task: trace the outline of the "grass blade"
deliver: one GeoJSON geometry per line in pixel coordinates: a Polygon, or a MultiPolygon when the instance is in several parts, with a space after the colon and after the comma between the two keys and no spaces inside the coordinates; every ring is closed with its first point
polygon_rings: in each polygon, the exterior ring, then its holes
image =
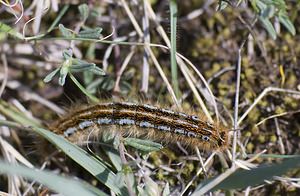
{"type": "Polygon", "coordinates": [[[67,196],[80,195],[88,196],[101,195],[105,196],[106,194],[105,193],[86,184],[81,183],[78,181],[55,175],[52,173],[48,171],[42,171],[28,168],[23,166],[17,165],[13,165],[0,161],[0,173],[10,175],[17,175],[33,180],[37,181],[42,184],[57,192],[67,196]]]}
{"type": "MultiPolygon", "coordinates": [[[[22,129],[21,124],[24,126],[31,126],[32,130],[46,139],[53,144],[81,166],[85,169],[106,186],[114,192],[118,194],[126,195],[128,193],[124,190],[120,191],[122,187],[125,187],[125,185],[120,183],[116,184],[116,176],[105,164],[101,162],[91,155],[79,147],[69,142],[64,138],[53,133],[45,129],[40,128],[34,121],[31,121],[25,117],[20,113],[12,108],[5,102],[1,100],[0,105],[0,111],[12,119],[18,122],[18,123],[8,121],[4,121],[0,120],[0,124],[1,124],[22,129]]],[[[24,127],[25,131],[29,129],[24,127]]]]}
{"type": "Polygon", "coordinates": [[[178,67],[176,61],[176,38],[177,20],[177,16],[178,12],[177,7],[177,1],[175,0],[170,0],[170,5],[169,3],[170,9],[170,15],[171,37],[170,42],[171,40],[171,69],[172,79],[172,83],[176,97],[179,97],[180,91],[179,93],[178,76],[178,67]]]}
{"type": "Polygon", "coordinates": [[[52,31],[61,19],[65,13],[66,13],[70,6],[68,3],[67,5],[66,5],[62,8],[60,12],[51,25],[48,29],[47,32],[48,33],[52,31]]]}
{"type": "MultiPolygon", "coordinates": [[[[274,176],[278,176],[282,175],[292,168],[295,168],[300,167],[300,155],[294,158],[286,159],[280,163],[267,165],[261,165],[256,168],[249,170],[242,170],[240,169],[235,172],[219,184],[214,187],[211,191],[214,191],[220,189],[227,190],[236,189],[240,189],[245,188],[249,186],[253,186],[264,182],[264,180],[271,180],[274,176]]],[[[198,186],[193,194],[193,195],[197,195],[197,192],[201,190],[201,188],[207,184],[215,178],[212,178],[205,181],[198,186]]]]}
{"type": "Polygon", "coordinates": [[[0,33],[3,32],[8,34],[14,37],[22,40],[23,39],[24,39],[23,35],[18,32],[14,29],[7,25],[1,22],[0,23],[0,33]]]}
{"type": "Polygon", "coordinates": [[[64,138],[44,129],[36,127],[32,127],[33,130],[40,135],[41,135],[54,145],[61,150],[72,159],[80,165],[100,181],[108,187],[114,192],[117,194],[121,194],[123,192],[119,189],[125,185],[120,184],[116,185],[115,183],[116,179],[116,175],[109,169],[107,167],[104,163],[101,162],[79,147],[69,142],[64,138]]]}

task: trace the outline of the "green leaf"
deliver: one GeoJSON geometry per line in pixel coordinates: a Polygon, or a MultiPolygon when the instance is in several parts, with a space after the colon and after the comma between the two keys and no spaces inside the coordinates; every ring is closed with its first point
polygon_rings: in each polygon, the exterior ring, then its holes
{"type": "Polygon", "coordinates": [[[258,13],[259,12],[259,8],[257,6],[257,1],[259,0],[253,0],[251,1],[250,1],[252,8],[253,6],[254,11],[258,13]]]}
{"type": "Polygon", "coordinates": [[[80,31],[78,35],[77,36],[77,37],[82,38],[97,39],[99,39],[101,37],[101,33],[103,29],[101,27],[97,27],[93,29],[88,29],[80,31]]]}
{"type": "MultiPolygon", "coordinates": [[[[136,186],[135,177],[133,173],[131,168],[127,165],[123,165],[122,168],[122,170],[117,173],[117,183],[122,182],[126,180],[130,186],[131,190],[133,191],[133,195],[138,195],[135,192],[136,186]]],[[[142,196],[144,195],[140,195],[138,196],[142,196]]],[[[127,185],[126,189],[128,187],[127,185]]]]}
{"type": "Polygon", "coordinates": [[[109,145],[105,145],[101,146],[104,151],[111,161],[111,162],[118,172],[122,170],[122,161],[120,157],[119,149],[120,141],[120,135],[113,134],[110,130],[106,130],[101,137],[101,141],[109,145]]]}
{"type": "Polygon", "coordinates": [[[103,76],[107,74],[103,71],[104,70],[96,66],[92,69],[91,70],[94,74],[103,76]]]}
{"type": "Polygon", "coordinates": [[[266,19],[268,18],[272,18],[274,16],[275,12],[275,7],[271,5],[272,6],[267,6],[266,8],[262,10],[260,16],[266,19]]]}
{"type": "Polygon", "coordinates": [[[104,78],[103,82],[102,82],[100,87],[105,90],[108,91],[112,90],[114,88],[115,82],[113,78],[109,77],[105,78],[104,78]]]}
{"type": "Polygon", "coordinates": [[[144,140],[136,138],[125,138],[124,144],[135,148],[142,151],[147,152],[157,151],[164,147],[160,144],[149,140],[144,140]]]}
{"type": "MultiPolygon", "coordinates": [[[[117,182],[116,176],[105,164],[89,154],[89,153],[85,151],[79,147],[71,143],[61,136],[59,136],[45,129],[39,128],[37,123],[31,121],[21,113],[13,108],[4,101],[0,100],[0,111],[12,119],[19,123],[5,121],[4,122],[6,123],[0,122],[0,124],[8,125],[14,127],[19,127],[18,123],[22,124],[24,126],[31,126],[31,129],[36,133],[46,139],[53,144],[81,166],[88,172],[101,182],[107,187],[115,193],[119,195],[128,195],[127,191],[121,187],[125,187],[124,182],[122,181],[117,182]]],[[[74,195],[79,195],[78,193],[74,195]]]]}
{"type": "Polygon", "coordinates": [[[94,74],[92,72],[88,71],[84,72],[83,73],[84,86],[88,87],[87,86],[94,81],[94,74]]]}
{"type": "Polygon", "coordinates": [[[89,64],[75,65],[71,65],[70,67],[70,71],[74,72],[78,72],[89,71],[95,67],[95,64],[91,63],[89,64]]]}
{"type": "Polygon", "coordinates": [[[261,12],[267,8],[267,5],[263,2],[259,0],[256,1],[256,6],[258,7],[259,11],[257,12],[261,11],[261,12]]]}
{"type": "Polygon", "coordinates": [[[94,63],[90,63],[82,60],[80,59],[73,59],[72,61],[72,65],[70,65],[70,70],[76,72],[80,72],[93,69],[96,65],[94,63]]]}
{"type": "MultiPolygon", "coordinates": [[[[59,81],[59,83],[62,87],[65,83],[65,80],[67,75],[69,71],[69,70],[68,66],[62,66],[60,70],[59,81]]],[[[70,60],[65,60],[68,61],[70,60]]]]}
{"type": "Polygon", "coordinates": [[[88,19],[89,13],[89,8],[87,4],[82,4],[78,7],[81,17],[82,21],[86,21],[87,17],[88,19]]]}
{"type": "Polygon", "coordinates": [[[95,17],[100,17],[101,15],[101,11],[97,10],[98,9],[94,7],[94,8],[91,9],[90,13],[92,17],[97,18],[95,17]]]}
{"type": "Polygon", "coordinates": [[[102,78],[98,78],[92,82],[88,84],[87,88],[86,86],[87,91],[91,93],[95,93],[98,87],[99,86],[103,83],[104,79],[104,77],[102,78]]]}
{"type": "Polygon", "coordinates": [[[67,38],[73,38],[74,36],[72,35],[74,35],[72,31],[72,30],[65,28],[64,25],[60,24],[59,25],[59,29],[63,36],[67,38]]]}
{"type": "Polygon", "coordinates": [[[117,171],[121,171],[122,169],[122,163],[119,153],[119,151],[114,148],[110,146],[103,145],[102,148],[105,152],[109,158],[113,165],[117,171]]]}
{"type": "Polygon", "coordinates": [[[276,33],[276,32],[272,24],[268,18],[264,18],[261,16],[259,16],[259,19],[261,23],[262,23],[264,27],[268,32],[269,34],[272,38],[273,39],[275,40],[277,36],[276,33]]]}
{"type": "Polygon", "coordinates": [[[124,186],[123,182],[118,184],[114,183],[116,182],[116,176],[105,164],[101,162],[79,147],[69,142],[64,138],[44,129],[36,127],[32,127],[33,130],[37,133],[45,138],[54,145],[61,150],[72,159],[80,165],[87,171],[115,193],[120,195],[121,193],[126,195],[128,193],[125,191],[120,189],[124,186]]]}
{"type": "Polygon", "coordinates": [[[144,190],[144,195],[160,195],[159,192],[160,192],[158,186],[159,185],[148,176],[144,176],[144,183],[145,183],[144,187],[145,185],[144,190]]]}
{"type": "MultiPolygon", "coordinates": [[[[271,180],[274,176],[278,176],[282,175],[292,168],[296,168],[300,167],[300,156],[297,156],[297,157],[286,159],[280,163],[267,165],[261,165],[256,168],[249,170],[244,170],[240,169],[235,172],[219,184],[214,187],[211,191],[214,191],[220,189],[226,190],[237,189],[241,189],[245,188],[249,186],[254,186],[260,184],[264,182],[264,180],[271,180]]],[[[195,195],[199,194],[199,190],[205,185],[217,177],[206,180],[197,187],[195,192],[192,194],[195,195]]]]}
{"type": "Polygon", "coordinates": [[[95,66],[95,64],[94,63],[90,63],[86,61],[76,58],[75,57],[72,61],[72,65],[84,66],[88,65],[92,66],[90,65],[95,66]]]}
{"type": "Polygon", "coordinates": [[[272,4],[276,6],[279,10],[286,10],[287,8],[286,4],[284,0],[272,0],[271,3],[272,4]]]}
{"type": "Polygon", "coordinates": [[[220,11],[224,9],[228,6],[228,3],[225,1],[219,0],[218,5],[216,9],[218,11],[220,11]]]}
{"type": "Polygon", "coordinates": [[[91,63],[90,63],[86,61],[79,59],[76,58],[72,60],[72,65],[69,66],[71,71],[74,72],[90,71],[95,74],[98,75],[102,75],[100,76],[106,75],[104,71],[100,68],[95,65],[97,64],[91,63]]]}
{"type": "Polygon", "coordinates": [[[296,33],[295,27],[294,27],[293,23],[292,23],[287,15],[283,13],[279,13],[279,16],[278,16],[280,23],[282,23],[289,32],[293,35],[297,34],[296,33]]]}
{"type": "Polygon", "coordinates": [[[46,83],[50,82],[57,73],[59,72],[60,68],[61,67],[57,68],[46,76],[43,81],[46,83]]]}
{"type": "Polygon", "coordinates": [[[167,182],[163,190],[162,195],[163,196],[169,196],[171,193],[169,185],[169,183],[167,182]]]}
{"type": "Polygon", "coordinates": [[[95,57],[96,53],[95,55],[96,51],[96,44],[95,42],[91,42],[90,44],[89,42],[89,45],[85,55],[87,59],[93,60],[97,57],[95,57]]]}
{"type": "Polygon", "coordinates": [[[0,173],[10,175],[16,175],[24,177],[38,182],[48,187],[58,193],[60,193],[67,196],[80,195],[91,196],[98,195],[102,195],[104,196],[108,194],[106,194],[100,190],[96,189],[93,187],[86,184],[81,183],[80,181],[76,181],[69,178],[63,177],[53,174],[53,172],[46,171],[42,171],[25,167],[24,166],[8,164],[1,161],[0,162],[0,173]]]}
{"type": "Polygon", "coordinates": [[[7,25],[1,22],[0,23],[0,32],[3,32],[8,34],[19,39],[24,39],[23,35],[22,34],[18,32],[14,29],[7,25]]]}
{"type": "Polygon", "coordinates": [[[67,60],[71,59],[73,55],[73,53],[71,49],[66,49],[65,51],[64,49],[62,56],[63,54],[64,59],[67,60]]]}

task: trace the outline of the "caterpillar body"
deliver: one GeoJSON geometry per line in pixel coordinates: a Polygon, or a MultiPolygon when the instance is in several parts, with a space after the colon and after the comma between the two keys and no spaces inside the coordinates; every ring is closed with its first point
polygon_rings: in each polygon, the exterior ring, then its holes
{"type": "Polygon", "coordinates": [[[227,130],[217,125],[211,123],[195,115],[189,115],[185,113],[169,110],[146,104],[139,104],[123,102],[114,102],[112,103],[99,103],[94,105],[81,107],[81,109],[75,110],[65,117],[57,121],[49,128],[58,134],[60,134],[67,138],[75,143],[78,137],[83,137],[92,132],[95,134],[100,134],[106,131],[120,131],[125,136],[132,136],[140,137],[156,141],[161,141],[165,143],[174,143],[179,142],[184,146],[191,148],[198,147],[204,150],[222,150],[228,147],[228,134],[227,130]]]}

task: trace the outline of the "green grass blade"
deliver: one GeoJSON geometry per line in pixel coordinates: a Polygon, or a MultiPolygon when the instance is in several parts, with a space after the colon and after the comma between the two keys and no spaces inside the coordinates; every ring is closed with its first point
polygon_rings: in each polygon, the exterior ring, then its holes
{"type": "Polygon", "coordinates": [[[67,11],[70,6],[69,4],[66,4],[61,10],[60,12],[53,22],[49,28],[48,27],[47,33],[51,32],[59,22],[63,16],[67,11]]]}
{"type": "Polygon", "coordinates": [[[78,195],[87,196],[102,195],[104,196],[108,194],[105,194],[105,193],[86,184],[81,183],[77,181],[56,175],[48,171],[42,171],[25,167],[23,166],[17,165],[13,165],[0,161],[0,173],[10,175],[16,175],[24,177],[33,180],[37,181],[42,184],[48,187],[54,191],[62,194],[68,196],[78,195]]]}
{"type": "Polygon", "coordinates": [[[0,32],[4,32],[16,38],[20,39],[24,39],[23,35],[22,34],[18,32],[14,29],[7,25],[1,22],[0,23],[0,32]]]}
{"type": "Polygon", "coordinates": [[[170,0],[170,4],[169,5],[170,9],[170,13],[171,39],[170,38],[171,42],[171,69],[172,79],[172,83],[176,96],[179,97],[180,91],[179,93],[178,76],[178,67],[176,61],[176,38],[177,20],[177,16],[178,12],[177,7],[177,1],[175,0],[170,0]]]}
{"type": "Polygon", "coordinates": [[[259,20],[267,31],[272,38],[274,40],[275,40],[277,36],[276,33],[276,32],[272,24],[268,18],[265,18],[261,16],[258,17],[259,20]]]}
{"type": "MultiPolygon", "coordinates": [[[[237,189],[241,189],[245,188],[249,186],[252,186],[260,184],[264,182],[264,180],[270,180],[275,176],[279,176],[284,174],[289,170],[295,168],[300,167],[300,155],[294,158],[286,159],[280,163],[267,165],[261,165],[256,168],[249,170],[244,170],[240,169],[235,172],[219,184],[214,187],[211,191],[214,191],[220,189],[226,190],[237,189]]],[[[198,191],[204,186],[213,180],[215,178],[212,178],[205,181],[198,186],[193,194],[194,195],[199,195],[198,191]]]]}
{"type": "MultiPolygon", "coordinates": [[[[261,158],[274,158],[281,159],[292,158],[299,157],[299,155],[290,155],[274,154],[262,154],[258,156],[261,158]]],[[[247,157],[249,158],[251,158],[257,155],[254,154],[248,154],[247,157]]]]}
{"type": "Polygon", "coordinates": [[[135,148],[139,150],[143,151],[147,153],[149,153],[153,151],[157,151],[163,148],[163,146],[161,144],[154,142],[150,140],[144,140],[136,138],[126,138],[125,137],[124,144],[135,148]]]}
{"type": "Polygon", "coordinates": [[[280,22],[281,23],[282,23],[289,32],[294,36],[296,34],[296,30],[293,24],[287,15],[288,14],[282,13],[281,14],[280,13],[278,17],[280,22]]]}
{"type": "Polygon", "coordinates": [[[105,164],[101,162],[79,147],[69,142],[64,138],[44,129],[36,127],[32,127],[33,130],[40,135],[41,135],[54,145],[61,150],[72,159],[80,165],[86,170],[114,192],[117,194],[123,194],[120,188],[125,186],[121,184],[115,184],[116,180],[116,176],[105,164]]]}
{"type": "Polygon", "coordinates": [[[53,133],[45,129],[39,128],[34,121],[29,120],[15,109],[10,107],[6,102],[0,100],[0,112],[2,112],[7,116],[12,119],[18,122],[18,123],[0,120],[0,124],[7,125],[7,126],[20,128],[19,122],[21,124],[24,126],[31,126],[33,131],[40,135],[46,139],[60,149],[67,155],[85,169],[106,186],[117,194],[127,195],[127,192],[123,190],[121,192],[121,188],[126,186],[120,183],[116,184],[116,176],[105,164],[101,162],[91,155],[79,147],[69,142],[64,138],[53,133]]]}
{"type": "Polygon", "coordinates": [[[115,167],[117,171],[121,171],[122,169],[122,162],[118,151],[112,147],[107,146],[103,145],[102,148],[105,152],[107,156],[108,156],[114,167],[115,167]]]}
{"type": "Polygon", "coordinates": [[[15,121],[20,123],[21,124],[25,126],[41,126],[41,124],[37,121],[33,119],[30,119],[26,117],[22,114],[21,114],[19,110],[18,110],[14,107],[10,105],[6,102],[2,100],[0,100],[0,112],[6,116],[7,116],[15,121]]]}

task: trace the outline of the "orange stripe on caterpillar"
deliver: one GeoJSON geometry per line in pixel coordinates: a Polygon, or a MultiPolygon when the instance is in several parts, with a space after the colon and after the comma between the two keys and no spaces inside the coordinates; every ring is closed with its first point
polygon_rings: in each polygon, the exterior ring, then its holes
{"type": "Polygon", "coordinates": [[[65,136],[71,140],[76,141],[76,139],[70,139],[81,133],[85,130],[101,131],[103,127],[118,126],[123,135],[133,135],[139,137],[171,143],[179,142],[186,146],[191,148],[198,147],[205,150],[221,150],[227,148],[228,142],[228,131],[220,126],[212,124],[207,121],[196,116],[161,108],[146,104],[139,104],[123,102],[115,102],[113,103],[101,103],[90,106],[71,112],[68,116],[57,121],[50,129],[57,133],[65,136]]]}

